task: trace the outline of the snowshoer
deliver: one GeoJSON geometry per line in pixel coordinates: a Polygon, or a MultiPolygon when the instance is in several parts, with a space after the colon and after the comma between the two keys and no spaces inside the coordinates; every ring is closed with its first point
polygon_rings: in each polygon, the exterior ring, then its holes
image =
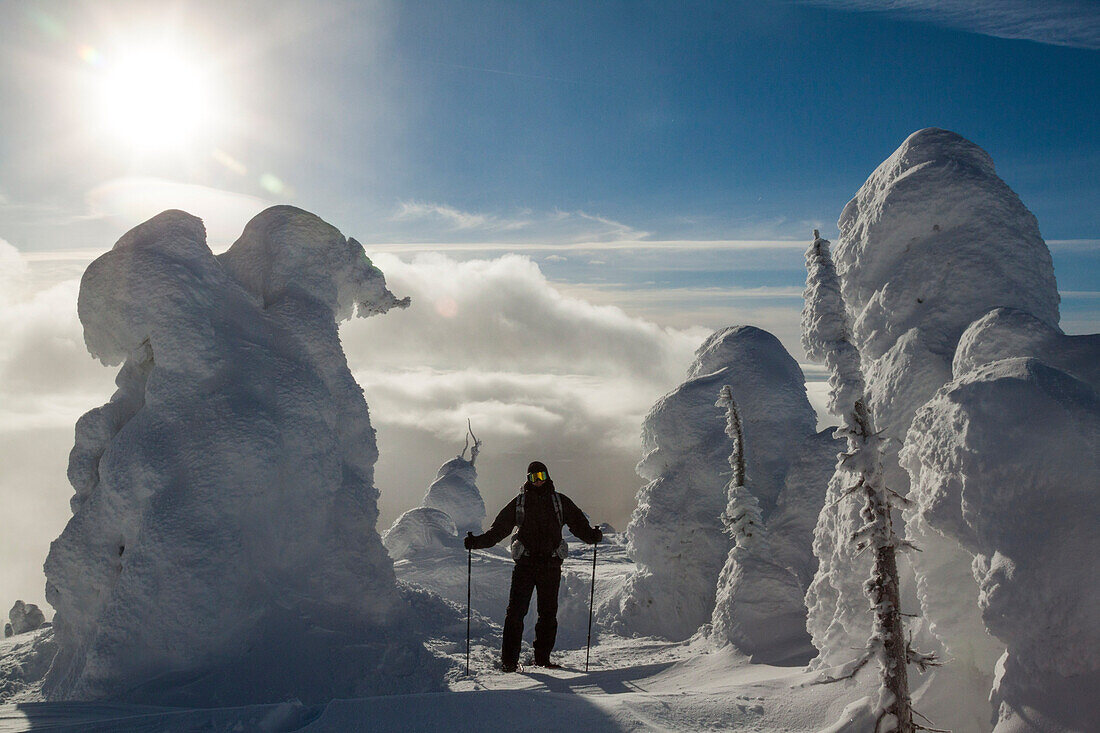
{"type": "Polygon", "coordinates": [[[463,544],[468,549],[483,549],[493,546],[505,538],[514,527],[518,528],[510,543],[515,564],[504,625],[501,658],[502,669],[508,673],[517,669],[521,645],[524,618],[529,608],[532,592],[537,590],[537,620],[535,628],[534,661],[535,666],[557,667],[549,661],[556,637],[558,596],[562,564],[568,550],[562,536],[562,525],[567,525],[572,533],[583,542],[596,545],[603,537],[600,528],[590,527],[586,516],[568,497],[557,492],[543,462],[535,461],[528,466],[527,480],[518,495],[500,511],[488,531],[480,535],[467,534],[463,544]]]}

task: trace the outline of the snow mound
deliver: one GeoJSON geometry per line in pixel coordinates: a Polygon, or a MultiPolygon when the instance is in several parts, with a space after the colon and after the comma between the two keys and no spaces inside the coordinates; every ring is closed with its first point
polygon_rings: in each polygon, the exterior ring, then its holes
{"type": "Polygon", "coordinates": [[[825,500],[826,488],[833,474],[838,454],[844,450],[844,440],[834,437],[835,428],[831,427],[809,436],[800,444],[800,451],[793,461],[784,481],[784,488],[775,511],[768,520],[767,527],[771,548],[775,561],[792,572],[798,578],[803,590],[808,587],[816,571],[818,562],[812,551],[814,530],[825,500]]]}
{"type": "Polygon", "coordinates": [[[657,402],[642,424],[643,458],[636,471],[650,483],[638,492],[638,503],[627,529],[628,551],[639,568],[625,583],[620,598],[607,606],[612,628],[622,633],[660,636],[683,640],[711,620],[718,578],[732,545],[720,518],[727,503],[726,489],[729,473],[730,438],[725,434],[725,415],[714,403],[723,385],[730,385],[743,423],[746,476],[760,505],[765,522],[776,507],[789,466],[800,450],[797,438],[814,434],[816,419],[805,393],[804,377],[798,365],[773,335],[755,327],[743,326],[719,330],[702,344],[683,384],[657,402]]]}
{"type": "Polygon", "coordinates": [[[109,365],[123,362],[112,401],[79,419],[69,467],[74,514],[46,558],[47,598],[54,607],[58,654],[43,688],[50,699],[193,700],[224,703],[348,693],[365,683],[363,674],[315,674],[308,665],[336,652],[349,669],[372,669],[389,648],[415,649],[415,641],[377,631],[401,614],[393,568],[375,527],[378,514],[373,472],[377,449],[366,403],[346,364],[337,329],[337,318],[378,313],[401,305],[357,244],[312,214],[282,205],[258,214],[230,250],[216,258],[207,247],[202,221],[182,211],[167,211],[134,228],[89,266],[82,279],[78,307],[89,351],[109,365]],[[355,651],[333,652],[337,635],[355,651]]]}
{"type": "Polygon", "coordinates": [[[1090,579],[1080,560],[1100,554],[1100,511],[1095,500],[1100,481],[1100,395],[1091,386],[1065,372],[1032,358],[1013,358],[982,365],[948,385],[917,414],[901,457],[914,480],[911,498],[918,503],[915,510],[927,524],[974,554],[973,571],[978,590],[977,602],[986,626],[1007,648],[998,666],[993,698],[999,709],[997,731],[1034,730],[1094,730],[1100,728],[1100,713],[1087,703],[1100,693],[1100,587],[1090,579]]]}
{"type": "Polygon", "coordinates": [[[27,604],[21,600],[17,600],[9,612],[10,623],[13,635],[25,633],[36,630],[45,624],[45,616],[36,604],[27,604]]]}
{"type": "Polygon", "coordinates": [[[482,531],[482,524],[486,515],[485,504],[476,484],[477,474],[473,461],[459,456],[443,464],[439,470],[436,479],[428,489],[422,502],[423,507],[430,507],[446,513],[452,519],[458,533],[463,536],[469,531],[479,535],[482,531]]]}
{"type": "Polygon", "coordinates": [[[418,507],[403,513],[383,536],[383,543],[393,560],[405,559],[424,552],[441,551],[452,551],[462,546],[458,543],[455,524],[447,513],[438,509],[427,507],[418,507]]]}
{"type": "Polygon", "coordinates": [[[957,378],[976,368],[1002,359],[1016,357],[1034,357],[1051,366],[1066,372],[1098,389],[1100,383],[1100,334],[1066,336],[1060,328],[1054,327],[1028,313],[1008,308],[996,308],[970,325],[961,338],[952,366],[953,375],[957,378]]]}
{"type": "Polygon", "coordinates": [[[856,316],[853,330],[862,354],[876,360],[891,349],[900,337],[915,328],[921,331],[930,352],[950,358],[960,335],[970,323],[996,305],[1027,311],[1050,325],[1058,324],[1058,298],[1050,254],[1039,232],[1037,221],[1007,184],[997,176],[990,156],[975,144],[950,131],[930,127],[914,133],[876,169],[844,209],[838,223],[841,234],[835,255],[845,301],[856,316]]]}

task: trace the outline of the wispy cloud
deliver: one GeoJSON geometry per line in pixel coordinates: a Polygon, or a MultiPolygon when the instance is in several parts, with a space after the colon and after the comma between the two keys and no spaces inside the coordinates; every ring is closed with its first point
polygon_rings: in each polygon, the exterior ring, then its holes
{"type": "Polygon", "coordinates": [[[514,247],[518,244],[538,242],[549,244],[572,244],[592,242],[610,243],[645,239],[649,233],[609,218],[581,211],[537,213],[527,210],[508,215],[464,211],[446,204],[407,200],[399,205],[388,221],[397,228],[375,239],[406,243],[430,243],[432,249],[469,247],[473,245],[489,245],[478,249],[514,247]]]}
{"type": "Polygon", "coordinates": [[[465,212],[447,205],[414,201],[408,201],[401,203],[392,217],[393,221],[401,222],[420,221],[441,222],[444,226],[454,230],[467,230],[474,229],[488,232],[499,231],[511,231],[527,227],[531,222],[524,219],[505,219],[490,215],[465,212]]]}
{"type": "Polygon", "coordinates": [[[794,0],[799,3],[848,11],[867,11],[883,13],[908,20],[920,21],[1001,38],[1026,40],[1048,44],[1100,50],[1100,5],[1093,0],[794,0]]]}
{"type": "Polygon", "coordinates": [[[1061,253],[1088,253],[1100,255],[1100,239],[1074,239],[1070,240],[1047,240],[1047,245],[1052,252],[1061,253]]]}
{"type": "Polygon", "coordinates": [[[550,253],[542,258],[552,261],[566,260],[558,252],[632,251],[636,250],[689,252],[697,251],[804,250],[808,244],[804,241],[784,240],[655,240],[627,239],[602,241],[584,240],[557,243],[542,241],[527,241],[517,238],[498,241],[485,240],[462,242],[432,241],[408,242],[389,241],[383,242],[364,242],[364,246],[374,252],[389,252],[413,254],[423,252],[482,252],[486,253],[505,252],[520,249],[534,257],[543,252],[550,253]]]}

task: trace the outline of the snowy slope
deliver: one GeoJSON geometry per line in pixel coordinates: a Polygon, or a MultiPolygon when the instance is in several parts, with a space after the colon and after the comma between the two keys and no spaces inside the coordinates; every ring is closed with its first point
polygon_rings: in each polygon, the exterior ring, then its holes
{"type": "MultiPolygon", "coordinates": [[[[811,733],[836,721],[849,702],[869,694],[867,682],[814,685],[819,675],[792,668],[753,665],[731,648],[717,650],[702,638],[688,643],[642,638],[625,639],[602,631],[591,650],[590,671],[585,673],[584,626],[587,622],[587,587],[591,565],[590,548],[573,542],[565,573],[584,581],[584,615],[561,617],[562,633],[581,639],[554,652],[564,670],[525,668],[522,674],[505,674],[494,668],[499,656],[501,608],[492,612],[491,620],[474,616],[470,677],[465,674],[465,617],[451,616],[447,625],[430,624],[424,612],[438,613],[438,606],[424,606],[429,587],[458,578],[465,603],[465,552],[441,561],[420,577],[430,584],[417,591],[419,602],[409,603],[417,620],[429,635],[427,647],[442,666],[439,673],[446,689],[436,692],[345,697],[313,704],[292,700],[272,704],[214,708],[162,707],[106,702],[42,702],[29,699],[0,705],[0,733],[35,729],[156,733],[201,730],[211,731],[316,732],[436,730],[521,731],[561,730],[628,731],[754,730],[769,733],[811,733]]],[[[601,543],[597,576],[597,604],[634,570],[620,535],[601,543]]],[[[12,659],[6,641],[0,643],[0,659],[12,659]]],[[[475,564],[475,577],[492,578],[492,573],[475,564]]],[[[403,563],[398,562],[396,572],[404,577],[403,563]]],[[[507,571],[494,580],[507,583],[507,571]]]]}

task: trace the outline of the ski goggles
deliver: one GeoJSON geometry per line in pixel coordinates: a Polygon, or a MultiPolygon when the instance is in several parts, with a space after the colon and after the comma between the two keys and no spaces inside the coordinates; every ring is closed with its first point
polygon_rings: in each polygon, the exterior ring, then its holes
{"type": "Polygon", "coordinates": [[[548,479],[548,473],[544,471],[536,471],[528,474],[528,480],[532,482],[539,481],[544,481],[548,479]]]}

